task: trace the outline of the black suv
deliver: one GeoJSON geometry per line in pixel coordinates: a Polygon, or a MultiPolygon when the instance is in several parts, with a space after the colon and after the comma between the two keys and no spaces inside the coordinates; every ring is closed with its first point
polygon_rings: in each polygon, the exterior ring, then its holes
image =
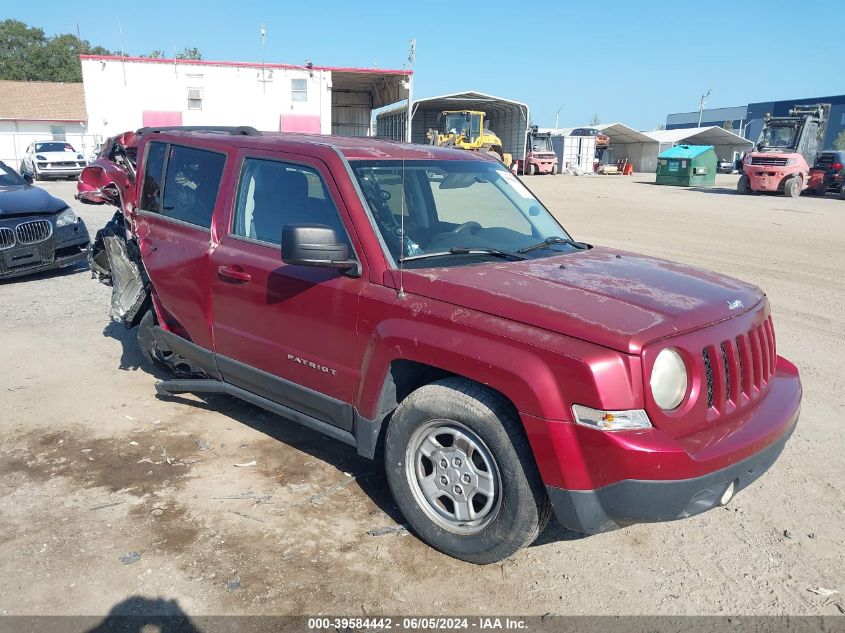
{"type": "Polygon", "coordinates": [[[815,167],[825,171],[825,180],[828,184],[828,190],[834,192],[839,192],[842,190],[843,178],[845,175],[845,151],[841,150],[827,150],[820,153],[816,163],[815,167]]]}

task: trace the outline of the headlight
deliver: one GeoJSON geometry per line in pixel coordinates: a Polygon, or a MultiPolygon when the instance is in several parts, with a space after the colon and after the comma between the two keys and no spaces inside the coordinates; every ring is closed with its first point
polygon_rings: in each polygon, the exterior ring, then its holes
{"type": "Polygon", "coordinates": [[[797,158],[795,157],[789,157],[791,158],[787,158],[786,163],[788,166],[797,164],[797,158]]]}
{"type": "Polygon", "coordinates": [[[46,160],[46,157],[40,154],[37,154],[36,157],[37,160],[42,160],[42,161],[46,160]]]}
{"type": "Polygon", "coordinates": [[[646,412],[642,410],[608,411],[594,409],[580,405],[572,405],[572,411],[576,422],[583,425],[606,431],[626,430],[650,428],[651,424],[646,412]]]}
{"type": "Polygon", "coordinates": [[[659,353],[652,368],[650,385],[653,397],[658,406],[667,411],[676,409],[682,402],[686,394],[688,382],[687,369],[683,360],[678,352],[671,348],[666,348],[659,353]]]}
{"type": "Polygon", "coordinates": [[[77,217],[72,209],[68,207],[57,216],[55,223],[57,227],[61,227],[75,223],[77,221],[77,217]]]}

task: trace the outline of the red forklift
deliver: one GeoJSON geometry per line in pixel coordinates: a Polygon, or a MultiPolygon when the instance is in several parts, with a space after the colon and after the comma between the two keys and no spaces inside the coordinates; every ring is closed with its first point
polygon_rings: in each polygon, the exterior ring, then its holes
{"type": "Polygon", "coordinates": [[[797,197],[810,186],[812,168],[821,149],[831,108],[830,104],[797,105],[789,111],[789,116],[777,117],[766,114],[764,125],[755,149],[747,154],[743,167],[744,172],[737,185],[737,192],[744,194],[755,192],[780,192],[789,197],[797,197]]]}
{"type": "Polygon", "coordinates": [[[533,175],[542,174],[556,174],[558,163],[557,156],[553,149],[551,139],[551,132],[539,133],[538,126],[534,125],[527,131],[526,152],[524,159],[517,160],[516,173],[533,175]]]}

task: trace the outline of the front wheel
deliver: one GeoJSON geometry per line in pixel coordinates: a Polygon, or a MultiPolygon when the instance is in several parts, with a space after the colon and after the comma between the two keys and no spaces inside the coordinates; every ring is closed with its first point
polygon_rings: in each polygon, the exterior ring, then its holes
{"type": "Polygon", "coordinates": [[[801,179],[797,176],[790,176],[784,183],[784,193],[787,197],[794,198],[799,196],[801,192],[802,186],[801,179]]]}
{"type": "Polygon", "coordinates": [[[750,186],[750,181],[749,177],[744,173],[739,179],[737,186],[738,193],[746,195],[753,193],[750,186]]]}
{"type": "Polygon", "coordinates": [[[549,520],[551,508],[530,448],[517,414],[499,394],[465,379],[449,378],[422,387],[408,396],[394,412],[386,434],[385,459],[388,481],[397,505],[420,538],[433,547],[453,557],[479,564],[494,563],[507,558],[533,541],[549,520]]]}

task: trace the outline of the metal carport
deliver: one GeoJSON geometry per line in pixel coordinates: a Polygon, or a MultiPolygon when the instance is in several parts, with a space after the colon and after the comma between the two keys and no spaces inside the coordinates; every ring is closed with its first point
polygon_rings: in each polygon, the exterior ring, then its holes
{"type": "MultiPolygon", "coordinates": [[[[512,154],[514,159],[524,156],[529,117],[529,107],[523,103],[475,91],[464,92],[414,100],[412,108],[412,124],[411,139],[412,143],[427,144],[426,134],[429,129],[441,127],[438,121],[440,113],[447,110],[475,110],[485,112],[489,123],[489,128],[501,138],[504,152],[512,154]]],[[[377,136],[399,141],[404,140],[405,122],[407,107],[403,106],[377,114],[377,136]]]]}
{"type": "Polygon", "coordinates": [[[752,142],[730,131],[718,126],[709,126],[698,128],[683,128],[668,130],[658,130],[643,133],[659,143],[659,153],[676,145],[682,144],[695,145],[713,145],[719,160],[733,160],[735,152],[742,153],[754,146],[752,142]]]}

